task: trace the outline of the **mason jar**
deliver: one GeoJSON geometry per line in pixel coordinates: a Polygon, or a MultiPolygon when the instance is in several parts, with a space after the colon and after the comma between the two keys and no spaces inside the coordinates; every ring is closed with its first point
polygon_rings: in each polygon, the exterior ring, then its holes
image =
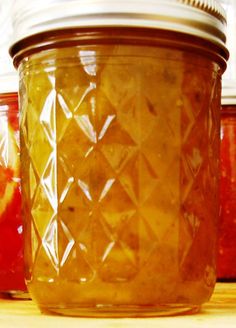
{"type": "Polygon", "coordinates": [[[225,45],[225,14],[217,1],[155,1],[139,0],[113,1],[109,0],[85,1],[23,1],[17,1],[14,19],[15,37],[10,51],[19,72],[20,84],[20,110],[23,211],[25,228],[25,259],[27,284],[32,297],[42,311],[66,315],[115,317],[167,315],[196,312],[201,304],[209,300],[215,285],[216,238],[219,204],[218,199],[219,135],[221,88],[221,76],[225,68],[228,55],[225,45]]]}
{"type": "Polygon", "coordinates": [[[217,275],[219,281],[236,281],[236,264],[235,260],[236,256],[236,168],[236,91],[236,81],[228,81],[223,83],[222,98],[221,121],[221,137],[220,160],[221,166],[220,189],[220,206],[219,239],[218,266],[217,275]]]}
{"type": "Polygon", "coordinates": [[[18,102],[17,93],[14,92],[10,93],[0,93],[0,182],[1,180],[0,188],[0,295],[12,297],[24,297],[24,293],[26,289],[24,278],[23,245],[23,229],[21,213],[20,171],[19,146],[18,102]]]}
{"type": "Polygon", "coordinates": [[[18,77],[15,71],[10,57],[8,53],[9,42],[9,38],[12,32],[10,17],[10,13],[12,5],[12,1],[1,1],[0,6],[0,31],[1,35],[0,46],[0,297],[26,298],[26,287],[24,279],[23,242],[23,226],[21,214],[20,168],[19,135],[18,87],[18,77]]]}

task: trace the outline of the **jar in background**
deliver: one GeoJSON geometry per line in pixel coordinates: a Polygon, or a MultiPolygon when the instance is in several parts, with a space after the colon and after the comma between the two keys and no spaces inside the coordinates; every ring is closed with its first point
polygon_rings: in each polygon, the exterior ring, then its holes
{"type": "Polygon", "coordinates": [[[219,280],[228,281],[236,281],[236,199],[236,84],[232,82],[228,83],[223,87],[222,100],[221,123],[221,172],[220,195],[220,199],[221,209],[220,213],[219,236],[218,272],[217,276],[219,280]]]}
{"type": "MultiPolygon", "coordinates": [[[[18,97],[16,92],[9,92],[5,93],[0,93],[0,182],[0,269],[0,295],[18,298],[23,298],[27,297],[26,293],[26,287],[24,279],[23,244],[23,230],[21,212],[20,170],[19,143],[19,125],[18,120],[19,116],[18,109],[18,97]]],[[[0,82],[4,81],[0,76],[0,82]]]]}
{"type": "Polygon", "coordinates": [[[197,311],[200,305],[208,300],[213,292],[216,276],[215,270],[216,236],[218,215],[219,114],[220,110],[221,78],[227,57],[224,33],[225,18],[222,10],[215,1],[143,1],[114,1],[59,1],[47,2],[18,0],[15,10],[15,42],[10,51],[20,74],[21,147],[23,208],[25,223],[25,256],[27,284],[32,297],[42,311],[67,315],[90,316],[145,316],[168,315],[197,311]]]}
{"type": "Polygon", "coordinates": [[[24,277],[23,244],[23,226],[21,214],[20,166],[19,141],[19,122],[18,99],[18,77],[8,52],[9,44],[9,40],[12,34],[11,15],[13,0],[0,0],[0,30],[1,34],[0,45],[0,296],[5,297],[24,298],[28,297],[24,277]]]}
{"type": "Polygon", "coordinates": [[[18,99],[16,93],[12,93],[8,94],[0,94],[0,178],[1,182],[0,187],[0,293],[14,294],[25,289],[23,266],[23,255],[22,222],[20,213],[21,199],[19,181],[20,172],[19,171],[20,163],[19,159],[18,134],[19,130],[18,121],[18,99]]]}

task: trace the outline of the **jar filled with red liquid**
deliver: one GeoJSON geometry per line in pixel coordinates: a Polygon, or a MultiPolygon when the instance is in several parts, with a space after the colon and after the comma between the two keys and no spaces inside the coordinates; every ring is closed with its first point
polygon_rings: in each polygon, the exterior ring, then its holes
{"type": "Polygon", "coordinates": [[[18,100],[18,96],[16,92],[10,92],[6,89],[0,95],[0,293],[7,294],[14,297],[22,296],[26,290],[24,279],[23,250],[23,230],[21,212],[20,170],[19,149],[18,100]]]}
{"type": "Polygon", "coordinates": [[[220,199],[221,209],[220,213],[219,236],[218,272],[218,280],[236,280],[236,85],[235,83],[223,88],[222,100],[221,123],[221,169],[220,192],[220,199]]]}
{"type": "Polygon", "coordinates": [[[23,229],[21,213],[20,167],[19,136],[19,132],[18,89],[18,79],[11,62],[8,52],[8,44],[11,33],[10,11],[12,5],[12,1],[0,2],[0,30],[1,34],[0,47],[0,295],[3,297],[26,297],[26,288],[24,280],[23,247],[23,229]]]}

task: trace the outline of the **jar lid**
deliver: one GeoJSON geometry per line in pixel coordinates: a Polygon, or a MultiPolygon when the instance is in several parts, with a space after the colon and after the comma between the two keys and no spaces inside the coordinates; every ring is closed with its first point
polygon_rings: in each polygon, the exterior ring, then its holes
{"type": "Polygon", "coordinates": [[[236,0],[219,0],[222,5],[226,13],[227,18],[226,39],[227,39],[226,46],[230,53],[230,55],[229,59],[227,63],[227,68],[225,72],[224,71],[223,79],[228,80],[236,80],[236,44],[235,40],[236,36],[236,0]]]}
{"type": "Polygon", "coordinates": [[[14,68],[13,63],[8,51],[9,47],[9,42],[4,43],[2,46],[0,42],[0,94],[3,93],[7,93],[18,92],[18,75],[16,69],[14,68]]]}
{"type": "Polygon", "coordinates": [[[11,13],[13,2],[13,0],[1,0],[0,5],[0,33],[1,37],[0,40],[0,94],[7,93],[18,92],[18,78],[17,73],[13,65],[12,60],[10,56],[8,51],[12,36],[13,29],[12,26],[11,13]]]}
{"type": "Polygon", "coordinates": [[[221,104],[224,105],[236,105],[236,81],[232,80],[223,80],[222,83],[222,91],[221,104]]]}
{"type": "MultiPolygon", "coordinates": [[[[138,27],[155,28],[179,32],[200,37],[208,40],[219,46],[225,50],[225,44],[226,40],[225,33],[226,24],[225,11],[217,0],[30,0],[16,0],[15,5],[13,18],[14,30],[14,44],[30,36],[44,32],[65,28],[82,27],[138,27]]],[[[225,57],[227,57],[227,51],[225,51],[225,57]]]]}
{"type": "Polygon", "coordinates": [[[14,73],[3,74],[5,75],[0,75],[0,94],[11,93],[17,93],[18,91],[18,78],[17,74],[13,72],[14,73]]]}

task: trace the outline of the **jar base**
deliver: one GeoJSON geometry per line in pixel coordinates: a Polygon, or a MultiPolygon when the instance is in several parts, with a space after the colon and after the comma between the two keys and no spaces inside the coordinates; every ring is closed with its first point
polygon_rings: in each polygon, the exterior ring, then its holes
{"type": "Polygon", "coordinates": [[[98,305],[95,307],[56,307],[58,308],[51,307],[39,306],[42,313],[54,315],[72,316],[81,317],[119,318],[140,317],[155,317],[172,316],[192,314],[199,312],[201,306],[197,305],[167,304],[169,305],[147,306],[116,306],[98,305]]]}
{"type": "Polygon", "coordinates": [[[9,291],[1,291],[0,294],[0,298],[8,299],[23,300],[30,300],[31,298],[28,292],[26,291],[21,291],[11,290],[9,291]]]}

